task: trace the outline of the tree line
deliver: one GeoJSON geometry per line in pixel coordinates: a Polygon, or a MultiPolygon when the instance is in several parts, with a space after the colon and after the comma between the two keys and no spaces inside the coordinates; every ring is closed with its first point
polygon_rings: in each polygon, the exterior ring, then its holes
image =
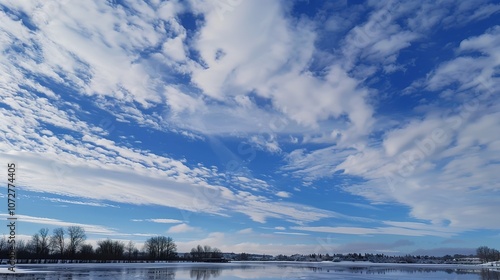
{"type": "Polygon", "coordinates": [[[198,247],[192,248],[190,253],[191,257],[194,261],[208,261],[213,260],[222,259],[223,255],[221,251],[217,248],[213,248],[207,245],[203,246],[199,245],[197,246],[198,247]]]}
{"type": "MultiPolygon", "coordinates": [[[[71,226],[66,229],[60,228],[53,229],[52,235],[49,235],[49,228],[42,228],[35,234],[31,238],[28,242],[21,240],[16,240],[15,246],[16,252],[16,256],[18,259],[31,258],[64,258],[73,259],[79,257],[81,247],[85,250],[86,235],[83,228],[78,226],[71,226]]],[[[4,236],[0,241],[0,251],[3,255],[9,249],[6,238],[4,236]]]]}
{"type": "MultiPolygon", "coordinates": [[[[16,240],[16,258],[34,260],[48,259],[59,260],[61,259],[68,260],[166,260],[205,261],[208,259],[213,259],[222,258],[222,253],[219,249],[200,245],[192,249],[190,254],[179,256],[177,252],[177,246],[171,237],[161,236],[155,236],[150,238],[145,241],[143,248],[139,250],[133,241],[126,242],[108,239],[97,241],[97,248],[86,242],[86,234],[84,229],[79,226],[70,226],[66,228],[54,228],[51,235],[48,228],[43,228],[33,235],[29,241],[16,240]]],[[[0,241],[0,254],[7,257],[10,247],[4,236],[0,241]]]]}
{"type": "MultiPolygon", "coordinates": [[[[198,261],[224,261],[223,254],[218,248],[214,248],[207,245],[203,246],[199,245],[191,249],[190,253],[180,256],[177,252],[177,246],[171,237],[159,236],[151,237],[145,241],[143,248],[139,250],[134,242],[130,241],[127,243],[109,239],[97,241],[97,248],[86,242],[86,234],[84,229],[79,226],[70,226],[66,228],[54,228],[50,236],[48,228],[43,228],[33,235],[29,241],[16,240],[16,255],[17,259],[24,259],[37,260],[45,259],[88,260],[163,260],[167,261],[171,260],[198,261]]],[[[476,257],[480,258],[482,262],[500,261],[500,251],[486,246],[482,246],[476,249],[476,257]]],[[[8,256],[8,252],[10,247],[5,236],[0,241],[0,252],[1,256],[8,256]]],[[[238,260],[248,260],[251,255],[243,253],[238,255],[238,260]]],[[[354,254],[349,254],[354,259],[367,258],[367,253],[365,256],[354,254]]],[[[286,256],[279,255],[274,259],[278,260],[287,259],[286,256]]],[[[323,256],[314,254],[309,257],[323,259],[323,256]]],[[[325,254],[326,259],[333,259],[334,255],[325,254]]],[[[450,256],[446,256],[442,258],[448,259],[453,258],[450,256]]],[[[457,255],[455,258],[466,257],[457,255]]]]}

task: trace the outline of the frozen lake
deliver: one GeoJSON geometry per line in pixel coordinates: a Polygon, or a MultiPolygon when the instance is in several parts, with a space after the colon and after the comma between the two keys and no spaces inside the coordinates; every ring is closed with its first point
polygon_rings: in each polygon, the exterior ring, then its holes
{"type": "Polygon", "coordinates": [[[362,263],[326,263],[274,262],[234,262],[219,264],[193,263],[109,264],[86,264],[18,265],[16,276],[4,274],[8,270],[4,267],[0,268],[0,279],[98,279],[193,279],[202,280],[215,279],[219,280],[238,279],[274,280],[279,279],[354,279],[358,280],[369,279],[436,279],[473,280],[500,279],[500,272],[486,270],[476,267],[469,266],[441,265],[376,264],[362,263]]]}

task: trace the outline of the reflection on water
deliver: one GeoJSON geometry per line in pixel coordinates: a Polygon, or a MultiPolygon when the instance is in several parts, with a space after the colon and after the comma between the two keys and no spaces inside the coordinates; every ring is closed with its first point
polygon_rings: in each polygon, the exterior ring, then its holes
{"type": "Polygon", "coordinates": [[[190,273],[190,277],[193,279],[200,280],[207,280],[211,278],[211,277],[215,278],[220,276],[221,274],[222,269],[203,269],[197,268],[195,269],[191,269],[190,273]]]}
{"type": "Polygon", "coordinates": [[[500,271],[494,271],[483,269],[480,274],[481,276],[481,280],[500,280],[500,271]]]}
{"type": "MultiPolygon", "coordinates": [[[[218,280],[241,279],[268,280],[301,279],[354,279],[359,280],[378,279],[382,280],[395,279],[429,279],[478,280],[500,280],[500,271],[458,268],[450,269],[438,269],[425,267],[398,267],[376,266],[369,267],[339,266],[326,264],[290,263],[248,263],[212,264],[193,264],[189,263],[167,264],[107,266],[45,266],[41,265],[33,266],[23,266],[27,270],[37,270],[37,273],[16,274],[15,279],[34,279],[47,280],[58,279],[77,280],[90,279],[97,280],[130,279],[207,280],[211,279],[218,280]]],[[[0,279],[13,279],[12,275],[0,274],[0,279]]]]}
{"type": "MultiPolygon", "coordinates": [[[[150,269],[148,270],[147,271],[147,278],[145,279],[161,279],[174,280],[176,275],[175,270],[171,269],[150,269]]],[[[136,275],[138,274],[137,272],[136,275]]]]}
{"type": "MultiPolygon", "coordinates": [[[[351,274],[362,274],[375,276],[376,275],[407,275],[407,277],[413,279],[418,276],[416,279],[424,279],[431,275],[447,274],[450,275],[460,275],[464,276],[468,275],[472,278],[463,278],[466,279],[491,280],[500,280],[500,271],[496,271],[487,269],[462,269],[464,268],[449,269],[416,268],[386,268],[374,267],[370,268],[364,267],[347,267],[343,268],[328,269],[327,272],[335,272],[339,273],[348,271],[351,274]]],[[[318,271],[312,269],[310,271],[318,271]]],[[[449,278],[452,279],[459,279],[457,278],[449,278]]]]}

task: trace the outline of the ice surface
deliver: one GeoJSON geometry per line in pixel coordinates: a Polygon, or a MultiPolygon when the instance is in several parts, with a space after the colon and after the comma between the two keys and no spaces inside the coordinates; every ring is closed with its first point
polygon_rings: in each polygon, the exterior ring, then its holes
{"type": "MultiPolygon", "coordinates": [[[[374,279],[386,280],[397,279],[444,279],[467,280],[500,279],[500,272],[484,269],[480,266],[462,265],[427,265],[405,264],[379,264],[359,262],[342,262],[338,263],[328,262],[232,262],[230,263],[133,263],[87,264],[52,264],[20,265],[16,266],[17,279],[103,279],[167,279],[176,280],[192,279],[203,280],[214,279],[218,280],[239,279],[272,280],[295,279],[351,279],[355,280],[374,279]]],[[[0,279],[11,279],[6,266],[0,266],[0,279]]]]}

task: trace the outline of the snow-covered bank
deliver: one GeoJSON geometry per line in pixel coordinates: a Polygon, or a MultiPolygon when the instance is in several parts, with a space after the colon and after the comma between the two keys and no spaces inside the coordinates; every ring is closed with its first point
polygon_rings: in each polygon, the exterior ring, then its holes
{"type": "Polygon", "coordinates": [[[493,267],[500,268],[500,261],[492,261],[494,262],[489,262],[482,264],[481,265],[481,266],[488,267],[493,267]]]}

